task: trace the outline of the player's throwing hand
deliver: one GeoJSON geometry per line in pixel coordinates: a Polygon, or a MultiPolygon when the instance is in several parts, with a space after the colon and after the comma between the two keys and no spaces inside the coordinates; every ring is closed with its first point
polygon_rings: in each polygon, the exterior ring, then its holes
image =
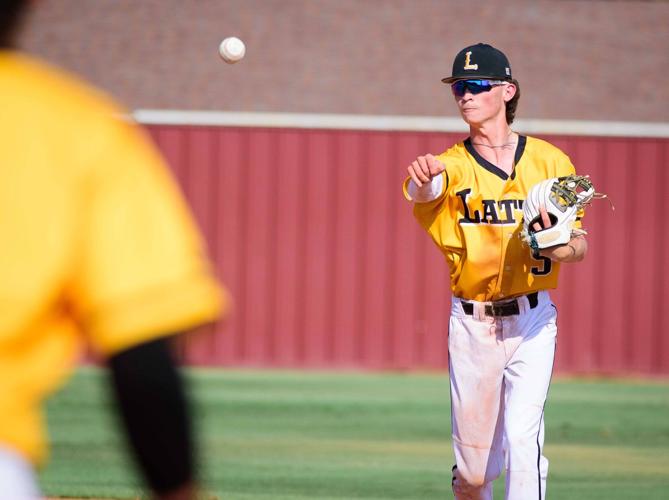
{"type": "Polygon", "coordinates": [[[409,175],[415,184],[420,187],[425,183],[430,182],[432,178],[446,170],[443,163],[438,160],[431,154],[427,154],[424,156],[418,156],[417,159],[412,162],[407,169],[409,175]]]}

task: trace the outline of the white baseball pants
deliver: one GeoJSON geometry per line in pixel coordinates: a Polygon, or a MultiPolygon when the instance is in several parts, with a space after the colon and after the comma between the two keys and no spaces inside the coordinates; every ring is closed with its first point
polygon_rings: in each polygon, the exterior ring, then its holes
{"type": "Polygon", "coordinates": [[[556,309],[546,291],[538,293],[538,304],[533,310],[526,296],[518,298],[519,314],[502,317],[490,317],[485,314],[486,303],[469,301],[473,306],[471,316],[464,313],[461,299],[453,297],[449,335],[449,362],[452,415],[452,434],[456,463],[453,485],[456,500],[492,500],[492,481],[506,468],[506,500],[545,500],[548,461],[542,454],[544,438],[543,412],[552,373],[556,341],[556,309]]]}
{"type": "Polygon", "coordinates": [[[0,445],[0,500],[33,500],[42,499],[32,467],[20,454],[9,448],[0,445]]]}

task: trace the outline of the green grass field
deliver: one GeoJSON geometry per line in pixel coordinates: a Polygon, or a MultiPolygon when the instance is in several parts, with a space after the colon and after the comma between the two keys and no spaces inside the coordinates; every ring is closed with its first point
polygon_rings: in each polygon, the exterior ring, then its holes
{"type": "MultiPolygon", "coordinates": [[[[450,499],[451,443],[447,376],[443,375],[403,374],[336,374],[279,372],[208,371],[192,370],[188,374],[196,408],[203,462],[202,475],[206,490],[225,500],[450,499]]],[[[546,410],[546,453],[551,463],[547,497],[552,500],[649,500],[666,498],[669,490],[669,383],[632,381],[558,380],[553,381],[546,410]]],[[[44,491],[48,496],[136,498],[143,493],[123,452],[124,446],[109,408],[103,373],[90,367],[79,371],[70,384],[48,402],[48,417],[53,446],[51,463],[39,476],[44,491]]],[[[503,499],[503,481],[496,481],[495,496],[503,499]]]]}

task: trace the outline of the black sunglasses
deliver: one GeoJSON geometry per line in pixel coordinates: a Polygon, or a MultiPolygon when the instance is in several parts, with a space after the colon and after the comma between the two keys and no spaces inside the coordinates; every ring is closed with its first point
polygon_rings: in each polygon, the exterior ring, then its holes
{"type": "Polygon", "coordinates": [[[490,91],[493,87],[507,83],[507,82],[499,80],[477,79],[473,79],[471,80],[460,80],[452,83],[451,88],[454,96],[460,98],[464,96],[467,90],[474,95],[490,91]]]}

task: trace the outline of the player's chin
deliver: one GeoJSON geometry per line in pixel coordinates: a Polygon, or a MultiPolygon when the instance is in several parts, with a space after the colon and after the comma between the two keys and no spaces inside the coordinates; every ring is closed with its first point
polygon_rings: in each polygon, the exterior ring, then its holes
{"type": "Polygon", "coordinates": [[[475,108],[460,108],[460,113],[462,118],[467,124],[472,125],[476,125],[482,122],[479,110],[475,108]]]}

